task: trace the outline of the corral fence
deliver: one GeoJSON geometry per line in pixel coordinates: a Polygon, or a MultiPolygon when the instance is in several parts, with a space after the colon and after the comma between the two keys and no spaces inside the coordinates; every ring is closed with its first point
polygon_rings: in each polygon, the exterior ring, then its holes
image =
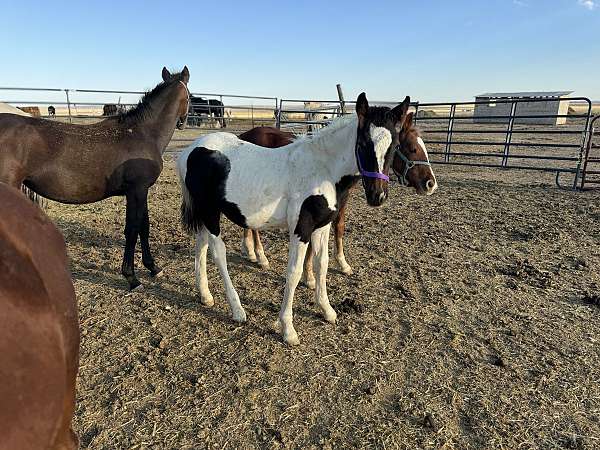
{"type": "MultiPolygon", "coordinates": [[[[145,92],[141,91],[45,88],[0,87],[0,102],[19,107],[42,117],[67,121],[71,123],[90,123],[116,114],[134,107],[145,92]],[[55,114],[51,114],[47,107],[54,107],[55,114]]],[[[188,125],[200,131],[218,129],[224,124],[230,132],[242,131],[265,124],[274,125],[278,99],[274,97],[227,94],[201,93],[191,92],[192,96],[206,100],[218,101],[222,106],[207,105],[202,113],[197,113],[192,107],[188,116],[188,125]],[[218,113],[221,108],[222,122],[218,113]]],[[[179,139],[183,142],[193,139],[179,139]]]]}
{"type": "MultiPolygon", "coordinates": [[[[593,184],[600,185],[600,119],[592,117],[592,102],[583,96],[556,99],[556,102],[570,102],[570,108],[556,108],[557,113],[531,113],[545,109],[535,105],[549,100],[532,98],[496,99],[489,101],[413,103],[414,119],[422,131],[433,163],[458,166],[530,170],[554,173],[557,186],[582,189],[593,184]],[[476,113],[476,109],[482,106],[489,114],[476,113]]],[[[272,125],[301,135],[328,124],[332,118],[354,110],[354,101],[345,102],[338,88],[339,99],[334,100],[280,99],[275,97],[226,94],[192,93],[196,97],[217,100],[223,104],[223,115],[226,131],[241,132],[260,125],[272,125]]],[[[36,105],[41,116],[76,123],[92,123],[104,118],[104,105],[116,105],[119,112],[134,107],[144,91],[0,87],[0,101],[20,107],[36,105]],[[55,106],[56,117],[47,113],[47,106],[55,106]]],[[[171,146],[183,146],[202,134],[220,130],[222,125],[209,108],[208,114],[189,114],[188,121],[191,127],[174,135],[171,146]]],[[[372,101],[373,105],[393,106],[400,102],[372,101]]]]}
{"type": "MultiPolygon", "coordinates": [[[[592,143],[592,102],[586,97],[569,97],[571,98],[552,100],[557,104],[556,113],[543,112],[549,100],[540,98],[495,99],[492,105],[487,101],[424,103],[413,103],[414,119],[423,133],[433,163],[447,165],[541,171],[555,173],[555,183],[560,187],[578,188],[583,189],[585,184],[594,182],[586,175],[592,175],[592,162],[600,164],[600,157],[592,160],[589,152],[598,145],[592,143]],[[475,113],[480,106],[493,113],[475,113]],[[571,108],[562,107],[561,102],[570,102],[571,108]]],[[[341,114],[345,106],[350,111],[354,106],[354,102],[289,99],[280,99],[277,120],[278,127],[296,132],[309,132],[313,126],[324,126],[331,118],[341,114]]],[[[374,105],[394,106],[400,102],[377,102],[369,102],[374,105]]],[[[594,170],[593,175],[600,175],[600,170],[594,170]]]]}

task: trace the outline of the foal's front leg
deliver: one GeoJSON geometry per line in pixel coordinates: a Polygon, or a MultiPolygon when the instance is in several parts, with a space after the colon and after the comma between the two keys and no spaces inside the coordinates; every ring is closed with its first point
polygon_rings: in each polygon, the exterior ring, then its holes
{"type": "Polygon", "coordinates": [[[283,340],[290,345],[299,345],[299,339],[293,325],[293,301],[295,290],[301,278],[304,260],[308,244],[301,241],[299,237],[290,230],[289,255],[286,282],[284,292],[284,296],[279,315],[279,323],[282,328],[283,340]]]}
{"type": "Polygon", "coordinates": [[[142,225],[144,213],[144,206],[147,199],[147,189],[139,188],[130,190],[126,194],[126,221],[124,233],[125,235],[125,247],[121,272],[128,282],[130,290],[134,290],[142,286],[137,278],[134,271],[134,258],[135,248],[142,225]]]}
{"type": "Polygon", "coordinates": [[[329,257],[328,250],[328,244],[330,228],[330,224],[327,225],[314,231],[311,238],[311,242],[316,260],[315,268],[316,276],[315,300],[321,309],[324,317],[328,322],[335,323],[337,316],[336,312],[331,306],[329,302],[326,286],[326,278],[327,274],[329,257]]]}
{"type": "Polygon", "coordinates": [[[253,230],[248,228],[244,228],[243,230],[241,242],[241,252],[242,256],[246,256],[248,260],[252,262],[256,262],[257,258],[255,252],[253,236],[253,230]]]}
{"type": "Polygon", "coordinates": [[[150,226],[147,195],[143,203],[143,216],[140,231],[140,240],[142,251],[142,261],[145,267],[149,270],[152,277],[158,277],[162,275],[162,269],[156,265],[155,261],[151,253],[149,239],[150,226]]]}
{"type": "Polygon", "coordinates": [[[252,230],[252,234],[254,239],[254,246],[259,266],[263,269],[269,269],[269,262],[265,255],[264,250],[260,236],[259,231],[257,230],[252,230]]]}

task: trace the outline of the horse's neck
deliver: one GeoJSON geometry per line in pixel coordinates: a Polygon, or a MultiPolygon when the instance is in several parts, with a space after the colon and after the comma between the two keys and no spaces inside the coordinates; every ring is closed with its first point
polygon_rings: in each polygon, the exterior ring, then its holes
{"type": "Polygon", "coordinates": [[[357,133],[357,120],[356,116],[353,116],[340,119],[342,123],[335,123],[322,129],[306,141],[313,156],[323,167],[328,169],[329,174],[337,181],[344,176],[349,175],[354,175],[358,173],[358,168],[356,163],[355,152],[357,133]]]}
{"type": "Polygon", "coordinates": [[[163,152],[170,141],[174,133],[177,121],[178,105],[176,99],[177,93],[176,89],[168,89],[158,98],[152,106],[152,114],[141,122],[142,124],[152,128],[156,138],[157,147],[163,152]]]}

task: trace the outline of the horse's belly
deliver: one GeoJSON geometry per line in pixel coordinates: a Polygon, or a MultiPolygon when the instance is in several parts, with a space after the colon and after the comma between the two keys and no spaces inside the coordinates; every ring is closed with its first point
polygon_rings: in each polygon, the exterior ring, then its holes
{"type": "Polygon", "coordinates": [[[258,210],[246,215],[246,223],[249,228],[254,229],[277,228],[281,228],[287,226],[287,202],[282,199],[281,200],[265,205],[258,210]]]}

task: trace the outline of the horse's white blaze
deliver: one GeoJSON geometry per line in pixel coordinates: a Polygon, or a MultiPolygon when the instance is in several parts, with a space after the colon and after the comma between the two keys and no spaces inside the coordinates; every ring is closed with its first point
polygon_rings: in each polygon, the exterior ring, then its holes
{"type": "Polygon", "coordinates": [[[378,172],[383,172],[385,159],[385,156],[390,146],[392,141],[392,137],[390,132],[387,128],[381,127],[377,127],[371,124],[370,129],[370,135],[374,145],[375,154],[377,159],[378,167],[378,172]]]}
{"type": "Polygon", "coordinates": [[[425,155],[427,162],[429,162],[429,158],[427,150],[424,142],[420,136],[417,139],[418,144],[420,145],[425,155]]]}

